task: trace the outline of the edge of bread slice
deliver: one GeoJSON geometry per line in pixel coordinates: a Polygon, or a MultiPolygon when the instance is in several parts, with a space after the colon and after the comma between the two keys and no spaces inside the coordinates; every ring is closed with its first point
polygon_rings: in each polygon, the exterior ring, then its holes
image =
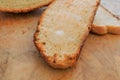
{"type": "Polygon", "coordinates": [[[91,32],[102,35],[103,34],[111,33],[112,34],[120,34],[120,20],[119,20],[115,17],[113,16],[115,15],[113,15],[102,6],[99,6],[98,10],[95,16],[94,21],[92,25],[92,29],[91,32]]]}
{"type": "Polygon", "coordinates": [[[100,1],[101,0],[91,0],[93,1],[87,0],[56,0],[50,5],[42,15],[39,22],[36,33],[35,32],[34,39],[35,37],[34,42],[36,46],[40,52],[42,56],[45,60],[51,67],[59,69],[63,69],[68,68],[74,66],[80,54],[81,48],[89,33],[94,17],[95,14],[100,1]]]}
{"type": "Polygon", "coordinates": [[[3,12],[11,12],[15,13],[28,12],[39,8],[50,4],[52,1],[55,1],[53,0],[0,0],[0,11],[3,12]]]}
{"type": "Polygon", "coordinates": [[[106,8],[104,9],[106,9],[113,15],[118,19],[120,20],[120,0],[114,0],[116,1],[112,0],[102,0],[101,3],[102,6],[106,8]]]}

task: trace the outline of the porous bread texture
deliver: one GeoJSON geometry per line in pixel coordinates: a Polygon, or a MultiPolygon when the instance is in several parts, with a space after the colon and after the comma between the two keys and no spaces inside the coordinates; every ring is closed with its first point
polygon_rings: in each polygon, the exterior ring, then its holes
{"type": "Polygon", "coordinates": [[[83,44],[83,43],[88,35],[90,30],[89,30],[93,21],[94,16],[100,1],[100,0],[62,0],[57,0],[53,2],[42,15],[39,22],[36,33],[35,34],[35,39],[34,41],[36,46],[45,60],[51,67],[59,69],[63,69],[74,66],[77,60],[79,55],[80,55],[81,47],[83,44]]]}
{"type": "Polygon", "coordinates": [[[119,20],[115,17],[103,7],[101,5],[98,9],[96,14],[95,17],[92,27],[91,32],[98,34],[105,34],[109,33],[116,34],[120,34],[120,20],[119,20]]]}
{"type": "Polygon", "coordinates": [[[25,12],[31,11],[35,9],[39,8],[46,5],[50,4],[53,0],[0,0],[0,11],[5,12],[12,12],[16,13],[25,12]]]}

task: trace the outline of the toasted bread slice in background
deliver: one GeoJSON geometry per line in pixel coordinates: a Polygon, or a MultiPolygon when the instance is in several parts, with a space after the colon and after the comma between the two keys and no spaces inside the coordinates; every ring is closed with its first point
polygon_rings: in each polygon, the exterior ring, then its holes
{"type": "Polygon", "coordinates": [[[116,34],[120,34],[120,20],[119,20],[115,17],[103,7],[101,6],[100,5],[95,16],[94,21],[92,25],[92,26],[91,32],[98,34],[105,34],[109,33],[116,34]]]}
{"type": "Polygon", "coordinates": [[[120,20],[120,0],[101,0],[101,5],[104,7],[111,13],[118,19],[120,20]]]}
{"type": "Polygon", "coordinates": [[[14,12],[15,13],[26,12],[39,8],[46,5],[50,4],[53,0],[0,0],[0,11],[5,12],[14,12]]]}
{"type": "Polygon", "coordinates": [[[93,21],[94,17],[95,14],[100,1],[100,0],[62,0],[55,0],[47,9],[42,15],[41,17],[37,28],[37,32],[35,34],[35,39],[34,41],[36,46],[45,60],[51,67],[60,69],[64,69],[70,67],[72,67],[76,62],[80,54],[81,48],[81,47],[86,39],[88,35],[90,30],[88,29],[90,28],[93,21]]]}

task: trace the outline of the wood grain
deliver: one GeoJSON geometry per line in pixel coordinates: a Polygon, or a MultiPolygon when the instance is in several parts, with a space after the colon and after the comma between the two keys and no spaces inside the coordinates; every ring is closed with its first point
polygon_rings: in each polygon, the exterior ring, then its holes
{"type": "Polygon", "coordinates": [[[92,34],[89,35],[88,38],[84,44],[81,54],[76,65],[72,68],[65,70],[56,70],[48,66],[41,57],[41,56],[38,51],[34,45],[33,40],[33,35],[36,30],[36,28],[38,21],[40,15],[42,11],[41,10],[34,11],[29,13],[19,14],[4,13],[0,13],[0,80],[120,80],[120,35],[115,35],[107,34],[109,35],[100,36],[92,34]]]}
{"type": "Polygon", "coordinates": [[[87,80],[89,79],[94,80],[118,80],[120,79],[118,73],[118,69],[116,65],[117,64],[119,64],[118,59],[116,60],[115,56],[118,56],[120,52],[119,48],[120,44],[119,42],[120,40],[120,36],[115,35],[111,35],[99,36],[93,35],[91,34],[86,42],[82,51],[81,58],[81,59],[83,62],[83,70],[85,71],[84,74],[85,74],[87,79],[84,79],[87,80]]]}

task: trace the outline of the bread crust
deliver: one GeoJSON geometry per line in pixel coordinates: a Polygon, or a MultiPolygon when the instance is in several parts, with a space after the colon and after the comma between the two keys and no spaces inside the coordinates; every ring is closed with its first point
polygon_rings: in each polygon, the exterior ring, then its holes
{"type": "Polygon", "coordinates": [[[39,8],[45,6],[50,5],[48,4],[53,3],[51,2],[55,0],[50,0],[50,2],[42,4],[43,5],[39,5],[31,8],[26,8],[16,9],[12,9],[0,8],[0,11],[3,12],[7,12],[18,13],[22,13],[23,11],[23,13],[31,11],[39,8]]]}
{"type": "MultiPolygon", "coordinates": [[[[71,55],[69,54],[70,55],[66,55],[62,56],[64,57],[64,60],[58,60],[59,57],[61,57],[57,54],[53,56],[49,56],[45,55],[46,53],[46,52],[43,47],[44,45],[41,43],[37,42],[38,40],[38,38],[37,38],[39,34],[39,31],[41,27],[40,25],[42,22],[46,11],[44,11],[40,18],[40,21],[39,19],[37,30],[34,35],[34,43],[37,48],[40,52],[42,57],[43,57],[46,62],[47,63],[48,63],[50,67],[57,69],[64,69],[72,67],[75,65],[80,55],[81,49],[88,35],[91,28],[91,25],[93,21],[93,18],[98,7],[99,3],[99,1],[98,1],[96,6],[94,7],[97,9],[94,10],[94,14],[91,16],[89,20],[91,21],[89,25],[87,26],[89,26],[85,33],[83,35],[84,37],[82,39],[83,43],[82,41],[83,44],[81,44],[77,51],[71,55]]],[[[51,5],[55,3],[53,1],[53,3],[51,5]]],[[[52,6],[47,7],[49,8],[52,6]]]]}
{"type": "Polygon", "coordinates": [[[97,34],[101,35],[106,34],[107,34],[107,27],[103,26],[98,26],[93,24],[92,27],[91,32],[97,34]]]}
{"type": "Polygon", "coordinates": [[[93,23],[92,27],[91,32],[99,35],[104,35],[108,33],[115,34],[115,35],[119,35],[120,33],[120,26],[109,26],[111,25],[102,26],[94,25],[93,23]]]}
{"type": "MultiPolygon", "coordinates": [[[[102,25],[104,26],[97,25],[93,23],[92,25],[91,32],[99,35],[104,35],[108,33],[115,34],[115,35],[119,35],[120,33],[120,26],[108,25],[102,25]]],[[[110,16],[112,16],[118,20],[120,20],[110,12],[105,8],[101,5],[100,6],[110,14],[112,15],[110,16]]]]}
{"type": "Polygon", "coordinates": [[[115,34],[117,35],[118,34],[119,36],[120,32],[120,26],[107,26],[108,29],[108,33],[115,34]]]}

